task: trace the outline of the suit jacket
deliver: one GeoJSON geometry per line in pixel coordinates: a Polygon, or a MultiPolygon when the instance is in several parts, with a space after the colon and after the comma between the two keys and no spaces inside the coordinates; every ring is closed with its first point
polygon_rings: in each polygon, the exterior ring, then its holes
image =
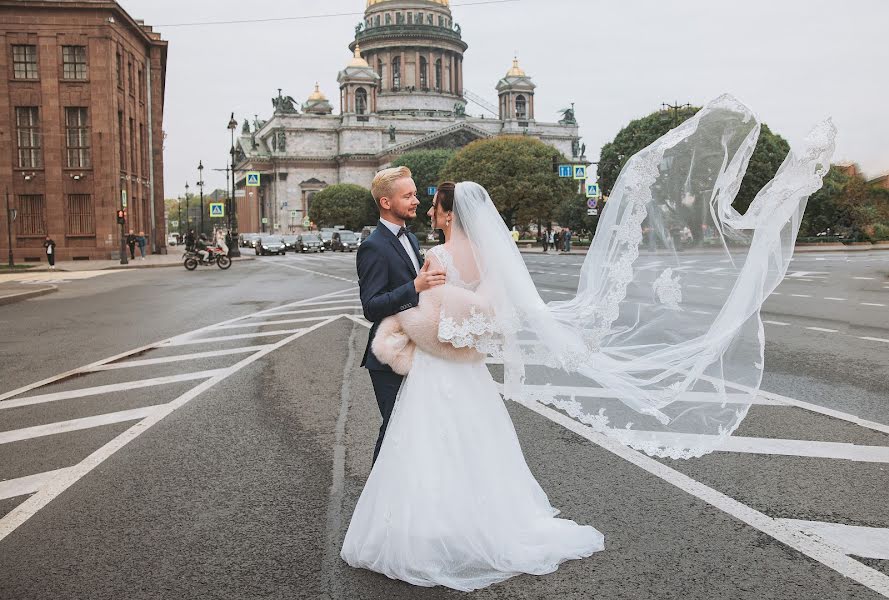
{"type": "MultiPolygon", "coordinates": [[[[385,318],[419,305],[419,296],[413,284],[417,274],[410,259],[400,241],[386,226],[380,223],[371,235],[358,248],[356,261],[359,279],[360,295],[364,316],[369,321],[373,323],[361,366],[370,370],[391,371],[390,367],[382,362],[372,353],[371,346],[375,335],[381,321],[385,318]]],[[[420,254],[418,240],[412,233],[408,233],[410,243],[422,268],[423,260],[420,254]]]]}

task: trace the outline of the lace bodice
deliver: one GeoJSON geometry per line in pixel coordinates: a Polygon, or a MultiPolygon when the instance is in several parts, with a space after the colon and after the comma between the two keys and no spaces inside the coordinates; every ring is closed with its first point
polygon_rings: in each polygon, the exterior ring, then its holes
{"type": "Polygon", "coordinates": [[[452,284],[465,289],[474,290],[478,287],[479,281],[469,282],[465,281],[455,263],[453,256],[447,248],[443,245],[438,245],[427,251],[427,256],[434,257],[446,272],[446,280],[448,284],[452,284]]]}

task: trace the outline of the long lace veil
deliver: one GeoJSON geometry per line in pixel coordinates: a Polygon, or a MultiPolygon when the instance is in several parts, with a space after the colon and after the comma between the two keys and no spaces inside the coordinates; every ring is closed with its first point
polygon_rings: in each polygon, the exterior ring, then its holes
{"type": "Polygon", "coordinates": [[[471,182],[456,185],[453,225],[468,241],[480,275],[478,293],[484,300],[472,318],[463,323],[462,345],[475,345],[503,364],[505,397],[548,403],[576,419],[653,456],[685,458],[711,453],[737,428],[757,395],[764,366],[764,333],[759,309],[787,272],[807,198],[820,187],[833,153],[835,129],[829,119],[814,128],[800,148],[792,149],[773,179],[760,191],[743,215],[732,206],[761,130],[757,119],[747,107],[730,96],[721,96],[629,160],[617,180],[581,270],[575,298],[546,304],[535,287],[519,252],[485,189],[471,182]]]}

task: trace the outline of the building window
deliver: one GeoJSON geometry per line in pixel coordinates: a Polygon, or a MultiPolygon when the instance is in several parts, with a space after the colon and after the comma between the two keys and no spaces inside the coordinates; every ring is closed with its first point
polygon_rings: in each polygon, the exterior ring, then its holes
{"type": "Polygon", "coordinates": [[[428,89],[428,60],[424,57],[420,57],[420,70],[419,74],[420,86],[423,89],[428,89]]]}
{"type": "Polygon", "coordinates": [[[527,118],[527,103],[525,97],[521,95],[516,97],[515,105],[516,107],[516,119],[523,120],[527,118]]]}
{"type": "Polygon", "coordinates": [[[70,80],[83,80],[87,79],[87,59],[86,46],[62,46],[63,66],[63,78],[70,80]]]}
{"type": "Polygon", "coordinates": [[[118,48],[116,55],[116,70],[117,82],[118,88],[123,89],[124,85],[123,78],[122,55],[120,50],[118,48]]]}
{"type": "Polygon", "coordinates": [[[434,15],[431,13],[427,15],[427,24],[430,25],[434,25],[434,15]]]}
{"type": "Polygon", "coordinates": [[[41,168],[41,135],[39,121],[39,107],[15,107],[18,150],[18,168],[41,168]]]}
{"type": "Polygon", "coordinates": [[[385,24],[387,25],[391,25],[392,21],[391,15],[390,13],[386,13],[385,18],[385,24]]]}
{"type": "Polygon", "coordinates": [[[413,24],[413,13],[411,12],[407,12],[407,24],[413,24]]]}
{"type": "Polygon", "coordinates": [[[140,158],[141,165],[143,176],[147,177],[149,172],[147,156],[148,156],[146,147],[145,142],[146,139],[144,135],[144,124],[139,124],[139,136],[140,158]]]}
{"type": "Polygon", "coordinates": [[[440,91],[442,86],[442,60],[437,58],[435,65],[435,89],[440,91]]]}
{"type": "Polygon", "coordinates": [[[382,60],[378,58],[377,65],[377,70],[380,77],[380,90],[385,89],[385,81],[386,81],[384,73],[384,64],[382,60]]]}
{"type": "Polygon", "coordinates": [[[367,111],[367,91],[363,88],[358,88],[355,95],[356,111],[357,114],[365,114],[367,111]]]}
{"type": "Polygon", "coordinates": [[[144,102],[143,87],[143,72],[141,68],[137,72],[137,83],[136,81],[137,89],[137,97],[140,102],[144,102]]]}
{"type": "Polygon", "coordinates": [[[381,23],[380,22],[380,15],[376,15],[374,18],[374,25],[375,27],[379,27],[381,23]]]}
{"type": "Polygon", "coordinates": [[[401,65],[400,57],[395,57],[392,61],[392,70],[393,90],[398,91],[401,86],[401,75],[400,71],[401,65]]]}
{"type": "Polygon", "coordinates": [[[90,168],[90,149],[87,107],[65,107],[67,159],[67,168],[90,168]]]}
{"type": "Polygon", "coordinates": [[[444,17],[442,16],[438,16],[438,26],[440,27],[444,27],[445,25],[444,17]]]}
{"type": "Polygon", "coordinates": [[[37,45],[12,45],[13,53],[14,79],[38,79],[37,49],[37,45]]]}
{"type": "Polygon", "coordinates": [[[44,195],[18,195],[18,202],[17,235],[22,236],[41,236],[45,235],[44,195]]]}
{"type": "Polygon", "coordinates": [[[135,134],[136,136],[134,120],[131,116],[129,119],[129,130],[130,152],[130,170],[131,174],[136,174],[137,172],[136,150],[135,145],[135,134]]]}
{"type": "Polygon", "coordinates": [[[128,63],[127,73],[129,80],[129,92],[131,96],[135,96],[135,83],[134,70],[132,60],[129,60],[128,63]]]}
{"type": "Polygon", "coordinates": [[[404,13],[399,12],[397,13],[396,14],[396,24],[404,24],[405,21],[404,17],[404,13]]]}
{"type": "Polygon", "coordinates": [[[416,13],[414,23],[422,25],[423,23],[423,13],[416,13]]]}
{"type": "Polygon", "coordinates": [[[119,148],[119,164],[120,171],[126,171],[126,147],[125,142],[124,119],[122,111],[118,111],[118,126],[119,148]]]}
{"type": "Polygon", "coordinates": [[[95,235],[92,199],[90,195],[86,194],[73,194],[67,196],[67,219],[66,234],[71,236],[84,235],[95,235]]]}

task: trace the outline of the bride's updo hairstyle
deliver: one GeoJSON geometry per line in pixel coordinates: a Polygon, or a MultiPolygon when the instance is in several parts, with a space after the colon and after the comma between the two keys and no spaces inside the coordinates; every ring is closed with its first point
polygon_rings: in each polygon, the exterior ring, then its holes
{"type": "Polygon", "coordinates": [[[442,207],[447,212],[453,212],[456,183],[452,182],[443,182],[438,186],[435,198],[436,203],[442,207]]]}

